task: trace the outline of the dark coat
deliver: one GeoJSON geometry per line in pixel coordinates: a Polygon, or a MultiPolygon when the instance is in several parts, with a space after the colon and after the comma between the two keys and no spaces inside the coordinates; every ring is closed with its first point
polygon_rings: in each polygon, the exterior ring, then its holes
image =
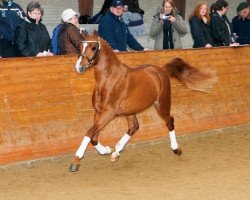
{"type": "Polygon", "coordinates": [[[232,23],[233,31],[238,37],[237,42],[239,42],[241,44],[250,44],[250,19],[248,18],[244,19],[239,18],[239,16],[237,16],[233,18],[232,23]]]}
{"type": "Polygon", "coordinates": [[[217,12],[213,12],[211,16],[212,16],[211,28],[212,32],[213,44],[216,46],[229,46],[231,42],[230,36],[231,38],[231,33],[230,33],[227,25],[226,22],[229,24],[230,28],[232,31],[231,24],[226,16],[222,16],[222,18],[217,12]]]}
{"type": "Polygon", "coordinates": [[[107,41],[112,48],[112,49],[122,51],[127,51],[127,45],[134,50],[139,51],[141,51],[145,49],[141,46],[130,32],[126,24],[120,18],[109,11],[101,20],[99,24],[99,34],[103,39],[107,41]]]}
{"type": "Polygon", "coordinates": [[[63,23],[60,31],[58,34],[58,46],[60,50],[60,54],[80,54],[80,44],[82,43],[83,39],[79,29],[74,25],[70,23],[63,23]]]}
{"type": "Polygon", "coordinates": [[[13,57],[17,56],[16,47],[14,43],[14,35],[16,27],[24,21],[25,15],[25,14],[22,8],[17,4],[13,2],[10,6],[7,1],[3,1],[2,4],[0,2],[0,56],[3,57],[13,57]]]}
{"type": "Polygon", "coordinates": [[[40,22],[37,25],[34,19],[32,19],[28,18],[29,21],[25,21],[18,26],[15,32],[15,42],[18,48],[19,54],[21,56],[35,56],[40,52],[48,51],[52,52],[51,38],[50,38],[49,34],[45,25],[40,22]]]}
{"type": "Polygon", "coordinates": [[[2,6],[0,6],[0,38],[2,38],[12,43],[14,42],[14,34],[16,27],[24,21],[25,15],[25,14],[22,8],[17,4],[13,2],[11,6],[8,6],[8,2],[4,1],[2,6]]]}
{"type": "Polygon", "coordinates": [[[212,41],[211,30],[209,25],[204,23],[203,20],[198,19],[196,16],[193,16],[190,20],[189,22],[190,24],[191,33],[194,41],[193,48],[205,47],[205,45],[210,44],[212,45],[212,41]]]}

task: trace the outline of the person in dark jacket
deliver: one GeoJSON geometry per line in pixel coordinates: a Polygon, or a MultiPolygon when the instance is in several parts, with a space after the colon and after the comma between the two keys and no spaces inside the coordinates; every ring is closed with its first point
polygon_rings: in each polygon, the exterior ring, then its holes
{"type": "Polygon", "coordinates": [[[139,1],[137,0],[124,0],[124,11],[122,17],[124,21],[128,26],[130,31],[133,36],[139,36],[145,34],[144,20],[143,19],[144,12],[139,6],[139,1]]]}
{"type": "Polygon", "coordinates": [[[53,56],[52,50],[51,39],[45,25],[41,23],[41,18],[43,14],[43,9],[40,4],[39,2],[32,2],[28,4],[27,9],[27,20],[20,24],[17,28],[15,32],[15,42],[18,48],[19,54],[19,55],[24,57],[31,56],[41,57],[42,56],[53,56]]]}
{"type": "Polygon", "coordinates": [[[105,14],[109,11],[112,1],[113,0],[104,0],[104,2],[100,11],[91,18],[92,23],[95,24],[99,24],[100,21],[105,14]]]}
{"type": "Polygon", "coordinates": [[[123,13],[123,1],[121,0],[113,0],[110,9],[106,14],[101,20],[99,24],[99,35],[105,40],[106,40],[114,51],[127,51],[127,46],[128,46],[132,49],[137,51],[141,51],[145,50],[138,42],[130,32],[127,26],[124,22],[121,17],[123,13]]]}
{"type": "Polygon", "coordinates": [[[235,33],[237,37],[237,42],[242,45],[246,44],[250,44],[250,11],[249,4],[246,2],[241,2],[237,8],[237,11],[238,15],[234,17],[232,21],[233,33],[235,33]]]}
{"type": "Polygon", "coordinates": [[[80,32],[79,17],[78,13],[71,9],[67,9],[65,10],[64,10],[61,16],[63,23],[60,30],[58,34],[58,46],[60,50],[60,54],[80,54],[80,45],[82,44],[83,38],[80,32]]]}
{"type": "Polygon", "coordinates": [[[235,42],[235,38],[233,37],[231,24],[228,19],[226,15],[228,8],[228,2],[225,0],[217,0],[217,1],[215,4],[215,10],[212,14],[212,22],[211,24],[213,43],[216,46],[238,46],[239,44],[235,42]]]}
{"type": "Polygon", "coordinates": [[[192,36],[194,41],[193,48],[206,47],[212,47],[212,39],[210,27],[210,17],[208,11],[208,6],[206,2],[203,1],[199,3],[198,4],[195,8],[189,19],[190,27],[192,36]]]}
{"type": "Polygon", "coordinates": [[[3,0],[1,4],[0,5],[0,57],[13,57],[17,56],[16,47],[14,43],[14,33],[17,26],[23,22],[25,18],[25,14],[22,8],[12,0],[3,0]]]}

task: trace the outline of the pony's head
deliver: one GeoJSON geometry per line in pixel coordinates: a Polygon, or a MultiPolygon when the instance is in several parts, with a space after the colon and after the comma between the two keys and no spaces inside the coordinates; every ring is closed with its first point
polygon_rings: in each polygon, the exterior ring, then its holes
{"type": "Polygon", "coordinates": [[[99,52],[101,48],[101,45],[97,31],[94,31],[92,35],[86,35],[83,31],[82,35],[84,39],[82,42],[81,48],[81,53],[77,61],[75,66],[78,73],[82,73],[83,72],[88,68],[90,68],[96,64],[99,52]]]}

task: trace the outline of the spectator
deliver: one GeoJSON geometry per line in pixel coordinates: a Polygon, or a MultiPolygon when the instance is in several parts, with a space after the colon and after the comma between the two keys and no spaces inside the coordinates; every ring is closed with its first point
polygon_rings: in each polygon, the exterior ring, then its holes
{"type": "Polygon", "coordinates": [[[137,36],[145,34],[145,31],[143,18],[144,12],[139,6],[139,4],[138,0],[124,0],[124,11],[122,17],[125,23],[126,24],[128,25],[130,32],[133,36],[137,36]]]}
{"type": "Polygon", "coordinates": [[[210,7],[210,17],[212,13],[215,12],[215,7],[216,3],[212,3],[210,7]]]}
{"type": "Polygon", "coordinates": [[[99,23],[101,19],[106,13],[107,12],[108,12],[111,6],[112,0],[104,0],[104,1],[103,5],[101,9],[97,14],[93,16],[91,20],[93,24],[99,24],[99,23]]]}
{"type": "Polygon", "coordinates": [[[14,36],[15,30],[18,25],[24,21],[25,15],[25,14],[22,8],[17,4],[12,1],[14,0],[9,0],[7,1],[3,0],[1,5],[0,3],[0,57],[12,57],[17,56],[16,47],[14,43],[14,36]]]}
{"type": "Polygon", "coordinates": [[[225,0],[218,0],[215,4],[215,12],[212,13],[212,23],[211,21],[212,27],[211,25],[212,32],[213,44],[216,46],[236,46],[239,44],[235,42],[234,34],[233,36],[232,31],[232,29],[231,24],[228,19],[226,15],[228,8],[228,2],[225,0]]]}
{"type": "Polygon", "coordinates": [[[235,33],[237,36],[237,42],[242,45],[245,44],[250,44],[250,13],[249,4],[246,2],[241,2],[237,8],[237,11],[238,15],[234,17],[232,21],[233,33],[235,33]]]}
{"type": "Polygon", "coordinates": [[[49,34],[45,25],[41,23],[42,17],[44,13],[44,11],[39,2],[32,1],[32,2],[28,4],[27,9],[27,19],[18,26],[15,32],[15,42],[17,46],[19,53],[20,56],[34,56],[38,57],[45,56],[54,56],[51,52],[52,48],[51,41],[49,34]]]}
{"type": "Polygon", "coordinates": [[[53,30],[52,37],[52,51],[54,55],[58,55],[62,53],[61,52],[58,46],[58,36],[63,24],[64,23],[62,23],[58,24],[53,30]]]}
{"type": "Polygon", "coordinates": [[[155,42],[154,48],[157,49],[181,49],[182,47],[181,37],[185,35],[187,32],[187,27],[185,22],[180,15],[177,14],[176,11],[173,0],[163,0],[162,7],[158,8],[156,13],[154,16],[150,29],[149,36],[156,41],[155,42]]]}
{"type": "Polygon", "coordinates": [[[80,47],[82,43],[83,39],[83,38],[80,31],[79,18],[79,14],[73,10],[71,9],[67,9],[63,11],[61,15],[61,18],[63,22],[61,29],[58,34],[58,45],[61,54],[80,54],[81,52],[80,47]]]}
{"type": "Polygon", "coordinates": [[[124,5],[122,0],[113,0],[110,9],[106,14],[101,20],[99,24],[99,32],[100,36],[110,44],[111,48],[115,51],[127,51],[127,45],[132,49],[137,51],[141,51],[145,48],[141,46],[130,32],[127,26],[124,22],[121,17],[123,13],[123,5],[124,5]]]}
{"type": "Polygon", "coordinates": [[[194,41],[193,48],[206,47],[212,47],[212,39],[210,27],[210,16],[208,12],[208,6],[206,2],[202,1],[195,7],[195,8],[193,12],[190,17],[189,21],[190,25],[191,33],[194,41]]]}

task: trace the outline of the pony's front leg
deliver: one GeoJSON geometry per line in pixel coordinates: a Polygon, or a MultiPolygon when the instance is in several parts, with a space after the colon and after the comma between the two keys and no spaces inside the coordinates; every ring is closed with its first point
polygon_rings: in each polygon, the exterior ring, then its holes
{"type": "MultiPolygon", "coordinates": [[[[99,119],[95,121],[94,125],[88,130],[82,141],[80,146],[77,151],[73,159],[69,168],[69,171],[74,172],[78,171],[80,166],[80,161],[83,157],[86,149],[88,145],[91,140],[103,127],[107,125],[107,124],[114,116],[113,112],[106,111],[101,115],[100,115],[99,119]]],[[[102,148],[104,146],[101,146],[101,150],[102,148]]]]}
{"type": "Polygon", "coordinates": [[[120,156],[120,153],[123,149],[126,144],[135,132],[137,129],[138,131],[139,125],[135,114],[131,116],[127,116],[126,118],[128,123],[128,132],[125,134],[123,136],[115,146],[114,152],[111,155],[111,162],[113,162],[117,161],[120,156]]]}
{"type": "Polygon", "coordinates": [[[80,166],[80,161],[83,157],[86,149],[91,139],[90,137],[84,136],[84,137],[79,148],[78,149],[72,161],[70,166],[69,171],[74,172],[78,171],[78,170],[80,166]]]}
{"type": "MultiPolygon", "coordinates": [[[[108,146],[103,146],[98,140],[98,135],[100,134],[95,134],[91,139],[91,143],[97,151],[99,154],[104,155],[110,154],[112,153],[112,149],[108,146]]],[[[95,108],[94,120],[95,122],[100,119],[101,114],[99,113],[97,108],[95,108]]],[[[98,101],[94,100],[95,103],[97,104],[96,102],[98,101]]],[[[96,94],[95,91],[93,94],[97,95],[96,94]]],[[[96,99],[95,95],[94,98],[96,99]]],[[[95,107],[97,105],[93,106],[95,107]]]]}

